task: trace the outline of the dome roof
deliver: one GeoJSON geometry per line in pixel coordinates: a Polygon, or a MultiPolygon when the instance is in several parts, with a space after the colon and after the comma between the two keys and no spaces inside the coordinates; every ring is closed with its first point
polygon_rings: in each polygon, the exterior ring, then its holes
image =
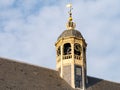
{"type": "Polygon", "coordinates": [[[73,37],[83,38],[82,34],[77,30],[65,30],[58,38],[58,40],[61,38],[75,36],[73,37]]]}

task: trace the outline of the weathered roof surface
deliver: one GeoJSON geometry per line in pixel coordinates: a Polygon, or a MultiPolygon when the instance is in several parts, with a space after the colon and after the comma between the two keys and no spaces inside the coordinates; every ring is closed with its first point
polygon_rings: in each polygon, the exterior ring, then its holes
{"type": "Polygon", "coordinates": [[[31,65],[26,64],[13,61],[1,58],[0,59],[0,90],[72,90],[71,88],[64,80],[60,78],[57,71],[49,69],[44,68],[31,65]]]}
{"type": "MultiPolygon", "coordinates": [[[[17,62],[11,60],[0,58],[0,90],[73,90],[64,80],[60,78],[58,73],[57,71],[45,68],[36,66],[23,63],[17,62]]],[[[104,80],[96,78],[90,77],[88,77],[88,81],[87,90],[120,90],[120,84],[111,82],[104,80]]]]}
{"type": "Polygon", "coordinates": [[[77,30],[65,30],[58,38],[58,40],[61,38],[75,36],[73,37],[83,38],[82,34],[77,30]]]}
{"type": "Polygon", "coordinates": [[[120,90],[120,83],[116,83],[108,81],[105,80],[92,77],[88,77],[88,81],[87,90],[120,90]]]}

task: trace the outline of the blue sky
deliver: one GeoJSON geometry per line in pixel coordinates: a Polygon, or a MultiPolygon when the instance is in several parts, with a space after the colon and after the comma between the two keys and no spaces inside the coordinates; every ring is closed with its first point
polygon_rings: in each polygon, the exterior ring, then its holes
{"type": "MultiPolygon", "coordinates": [[[[55,69],[56,62],[56,58],[55,47],[54,45],[56,41],[58,36],[66,29],[66,24],[68,17],[68,9],[66,8],[66,4],[67,4],[69,0],[0,0],[0,57],[3,57],[18,60],[16,61],[24,62],[41,66],[49,68],[55,69]]],[[[97,77],[116,82],[120,82],[120,77],[119,79],[120,73],[120,38],[120,0],[76,0],[72,1],[73,5],[73,13],[74,21],[77,25],[76,29],[80,31],[84,37],[88,45],[87,50],[87,61],[88,75],[97,77]]]]}

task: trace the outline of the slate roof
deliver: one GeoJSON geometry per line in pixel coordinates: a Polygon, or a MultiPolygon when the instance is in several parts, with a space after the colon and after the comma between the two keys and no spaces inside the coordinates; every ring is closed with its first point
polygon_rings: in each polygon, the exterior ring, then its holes
{"type": "Polygon", "coordinates": [[[92,77],[88,77],[88,79],[87,90],[120,90],[120,83],[118,83],[107,81],[105,80],[92,77]]]}
{"type": "MultiPolygon", "coordinates": [[[[60,77],[57,71],[50,69],[45,68],[36,66],[23,63],[17,62],[12,60],[1,58],[0,59],[0,90],[73,90],[66,81],[61,78],[60,77]]],[[[88,77],[88,79],[87,90],[120,90],[120,83],[115,83],[100,79],[91,77],[88,77]]]]}
{"type": "Polygon", "coordinates": [[[0,59],[0,90],[72,90],[72,89],[64,80],[60,78],[57,71],[45,68],[32,65],[24,64],[26,63],[21,63],[5,59],[1,58],[0,59]]]}
{"type": "Polygon", "coordinates": [[[58,38],[58,40],[65,37],[71,37],[75,36],[73,37],[83,38],[82,34],[77,30],[66,30],[62,32],[62,33],[58,38]]]}

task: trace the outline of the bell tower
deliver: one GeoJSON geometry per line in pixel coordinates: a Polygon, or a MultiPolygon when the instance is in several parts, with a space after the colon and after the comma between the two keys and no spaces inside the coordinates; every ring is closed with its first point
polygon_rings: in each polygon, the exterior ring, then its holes
{"type": "Polygon", "coordinates": [[[76,25],[73,21],[72,14],[72,4],[71,4],[66,5],[70,8],[69,15],[69,19],[66,26],[67,26],[67,30],[63,31],[63,32],[58,38],[56,44],[55,42],[56,50],[56,54],[57,52],[56,59],[56,68],[62,78],[71,85],[71,87],[82,90],[85,90],[87,78],[87,74],[86,71],[87,73],[86,62],[86,49],[87,45],[84,38],[83,37],[79,31],[75,29],[76,25]]]}

